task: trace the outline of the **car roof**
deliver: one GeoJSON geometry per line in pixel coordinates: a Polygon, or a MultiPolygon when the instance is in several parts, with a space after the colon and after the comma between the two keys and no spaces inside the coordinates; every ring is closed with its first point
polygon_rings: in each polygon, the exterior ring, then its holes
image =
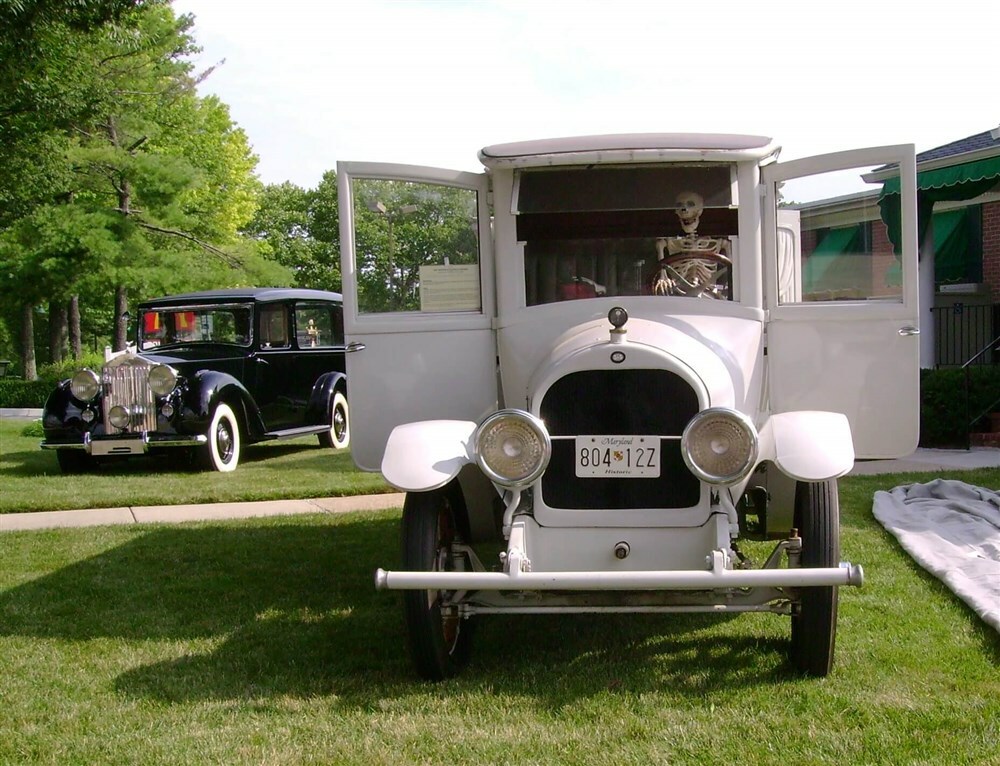
{"type": "Polygon", "coordinates": [[[666,160],[699,159],[737,160],[742,159],[761,159],[776,153],[777,148],[769,137],[753,135],[707,133],[636,133],[581,136],[525,141],[487,146],[479,152],[479,158],[486,167],[523,167],[610,162],[654,162],[666,160]]]}
{"type": "Polygon", "coordinates": [[[293,300],[342,302],[341,294],[328,291],[299,288],[271,287],[257,287],[255,288],[236,288],[201,291],[171,295],[146,300],[139,303],[139,308],[207,303],[267,302],[293,300]]]}

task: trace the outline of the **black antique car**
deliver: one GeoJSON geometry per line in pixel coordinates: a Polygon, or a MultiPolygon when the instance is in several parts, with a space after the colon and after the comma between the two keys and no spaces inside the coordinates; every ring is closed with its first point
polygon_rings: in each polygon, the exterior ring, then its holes
{"type": "Polygon", "coordinates": [[[340,294],[315,290],[280,288],[247,288],[190,293],[148,300],[137,307],[136,349],[109,359],[100,371],[83,369],[57,387],[46,402],[43,415],[45,438],[41,448],[55,450],[63,472],[85,471],[97,460],[122,458],[170,448],[196,456],[205,469],[227,472],[236,469],[243,444],[316,433],[322,447],[343,448],[349,444],[349,432],[342,303],[340,294]]]}

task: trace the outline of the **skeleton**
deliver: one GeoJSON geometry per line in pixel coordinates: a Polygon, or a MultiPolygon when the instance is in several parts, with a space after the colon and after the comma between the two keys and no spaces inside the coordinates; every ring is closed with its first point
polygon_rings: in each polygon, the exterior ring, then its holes
{"type": "Polygon", "coordinates": [[[316,327],[314,319],[309,319],[306,332],[309,337],[311,347],[316,347],[320,338],[320,331],[318,327],[316,327]]]}
{"type": "Polygon", "coordinates": [[[725,298],[725,288],[718,284],[718,280],[725,275],[731,265],[730,259],[721,252],[726,242],[722,239],[697,236],[697,230],[704,207],[704,200],[698,193],[687,191],[677,195],[678,208],[677,215],[685,236],[668,238],[658,238],[656,244],[658,261],[652,284],[652,293],[659,295],[681,295],[691,297],[725,298]]]}

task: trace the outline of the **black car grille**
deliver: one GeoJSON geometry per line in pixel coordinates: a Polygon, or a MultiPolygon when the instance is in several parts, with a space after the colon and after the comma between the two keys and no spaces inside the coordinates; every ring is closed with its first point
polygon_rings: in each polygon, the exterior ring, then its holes
{"type": "Polygon", "coordinates": [[[699,409],[697,394],[687,381],[675,373],[662,370],[625,369],[621,370],[593,370],[568,374],[550,387],[541,402],[540,413],[553,440],[551,461],[542,479],[541,499],[548,507],[571,509],[688,508],[698,504],[700,497],[700,482],[684,465],[679,438],[686,425],[699,409]],[[661,437],[661,475],[656,478],[576,478],[574,439],[576,435],[657,435],[661,437]]]}

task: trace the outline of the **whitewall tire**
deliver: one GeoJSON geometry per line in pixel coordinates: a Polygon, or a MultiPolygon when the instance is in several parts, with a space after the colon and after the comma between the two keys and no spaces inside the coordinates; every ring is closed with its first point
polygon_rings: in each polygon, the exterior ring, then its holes
{"type": "Polygon", "coordinates": [[[208,442],[203,448],[204,465],[207,469],[222,472],[231,472],[235,470],[239,461],[241,449],[241,443],[238,419],[230,406],[224,403],[219,403],[215,408],[208,432],[208,442]]]}
{"type": "Polygon", "coordinates": [[[321,446],[336,449],[346,449],[350,443],[350,429],[349,406],[345,395],[338,390],[334,395],[331,404],[331,425],[329,430],[320,434],[319,439],[321,446]]]}

